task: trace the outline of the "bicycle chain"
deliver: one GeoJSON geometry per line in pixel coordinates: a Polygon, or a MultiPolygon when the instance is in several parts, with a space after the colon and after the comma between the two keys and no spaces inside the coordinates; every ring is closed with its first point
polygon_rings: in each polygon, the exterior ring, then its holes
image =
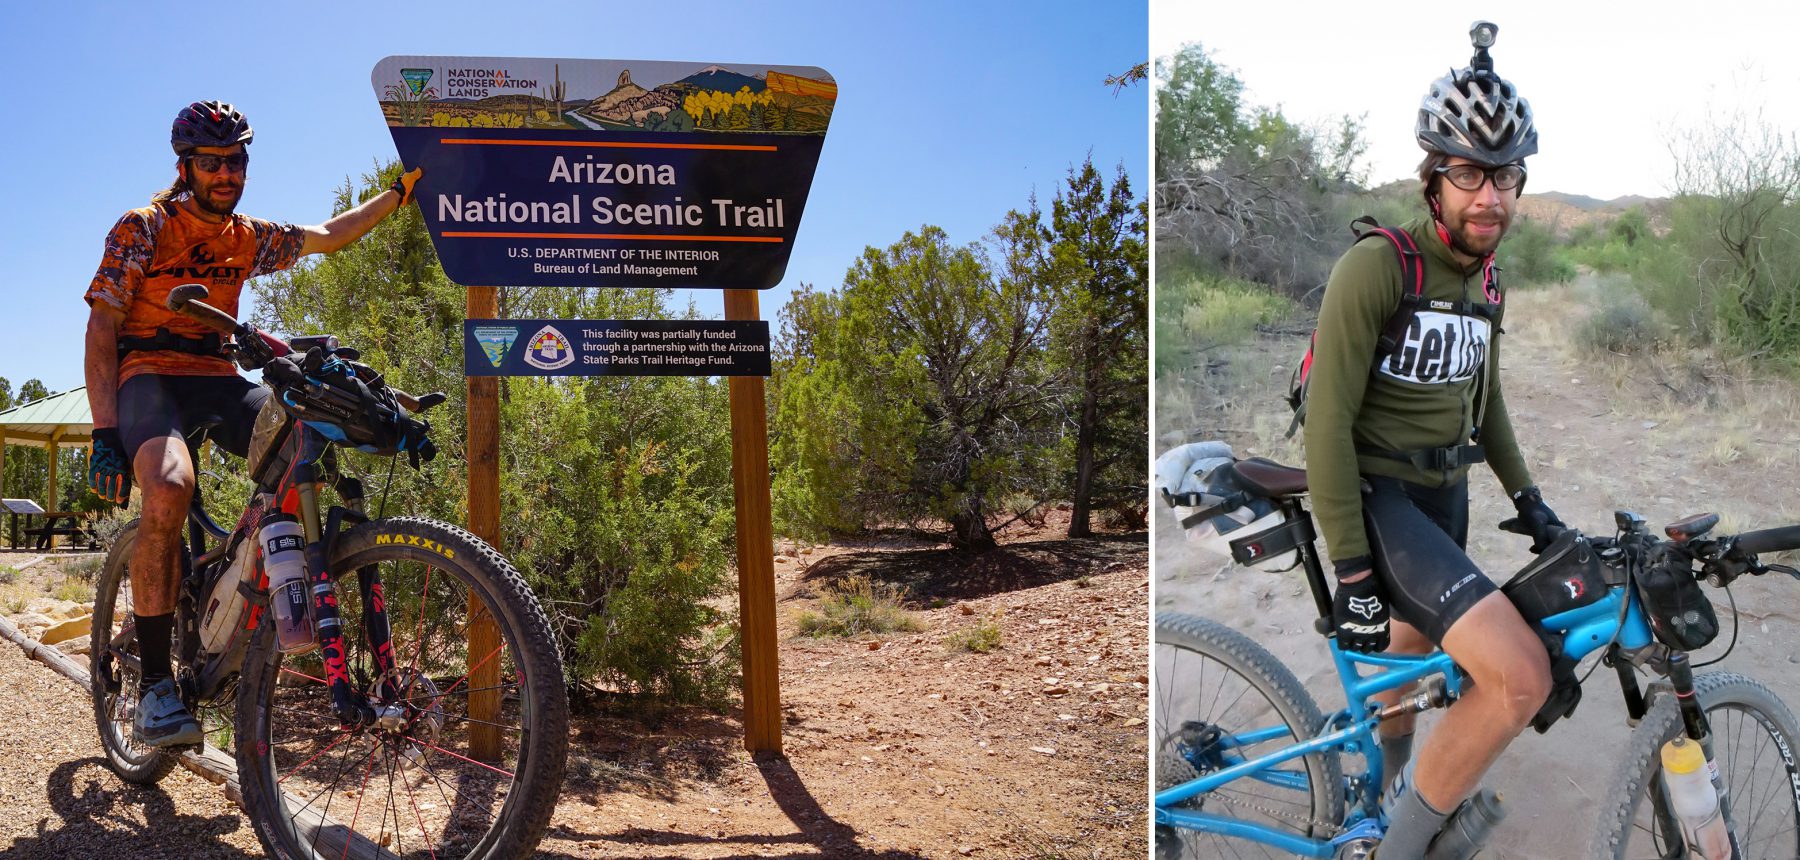
{"type": "MultiPolygon", "coordinates": [[[[1197,799],[1214,800],[1227,805],[1260,813],[1274,819],[1285,819],[1290,822],[1312,828],[1312,832],[1319,838],[1328,840],[1337,836],[1344,829],[1341,823],[1331,823],[1312,819],[1308,816],[1271,809],[1250,801],[1236,798],[1218,791],[1202,794],[1197,799]]],[[[1179,754],[1165,751],[1158,759],[1159,791],[1199,778],[1202,774],[1189,762],[1179,754]],[[1176,771],[1185,771],[1179,776],[1171,776],[1176,771]]]]}

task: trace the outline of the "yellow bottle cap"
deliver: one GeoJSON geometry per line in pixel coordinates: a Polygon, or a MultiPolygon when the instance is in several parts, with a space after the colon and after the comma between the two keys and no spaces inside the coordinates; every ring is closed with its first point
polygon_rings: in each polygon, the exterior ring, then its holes
{"type": "Polygon", "coordinates": [[[1664,744],[1661,749],[1661,758],[1664,770],[1680,774],[1690,773],[1701,769],[1705,763],[1704,754],[1699,744],[1683,736],[1679,736],[1664,744]]]}

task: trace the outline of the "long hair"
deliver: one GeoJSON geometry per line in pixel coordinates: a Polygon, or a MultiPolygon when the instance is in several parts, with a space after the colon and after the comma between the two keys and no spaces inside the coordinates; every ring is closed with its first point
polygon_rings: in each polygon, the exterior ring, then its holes
{"type": "Polygon", "coordinates": [[[180,162],[178,160],[177,169],[177,176],[168,188],[154,194],[151,199],[152,205],[158,205],[170,202],[192,191],[190,186],[181,170],[180,162]]]}

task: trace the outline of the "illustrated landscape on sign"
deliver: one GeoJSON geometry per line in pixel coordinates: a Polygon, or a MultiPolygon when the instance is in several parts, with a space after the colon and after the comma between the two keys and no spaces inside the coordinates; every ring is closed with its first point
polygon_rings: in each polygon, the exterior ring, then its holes
{"type": "Polygon", "coordinates": [[[737,132],[824,135],[838,94],[836,82],[772,70],[752,75],[713,64],[682,77],[646,87],[633,79],[631,68],[620,71],[610,91],[589,93],[571,92],[560,63],[552,65],[550,80],[525,78],[496,69],[401,68],[397,79],[382,85],[381,106],[389,126],[604,130],[663,132],[737,132]]]}

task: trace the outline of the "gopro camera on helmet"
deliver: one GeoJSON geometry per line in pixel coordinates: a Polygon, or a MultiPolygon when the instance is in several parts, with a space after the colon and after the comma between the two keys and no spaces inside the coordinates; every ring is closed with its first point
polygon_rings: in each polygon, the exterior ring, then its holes
{"type": "Polygon", "coordinates": [[[1479,75],[1493,75],[1493,64],[1488,52],[1496,40],[1498,25],[1491,22],[1478,20],[1472,24],[1469,32],[1472,44],[1475,50],[1470,62],[1471,71],[1479,75]]]}

